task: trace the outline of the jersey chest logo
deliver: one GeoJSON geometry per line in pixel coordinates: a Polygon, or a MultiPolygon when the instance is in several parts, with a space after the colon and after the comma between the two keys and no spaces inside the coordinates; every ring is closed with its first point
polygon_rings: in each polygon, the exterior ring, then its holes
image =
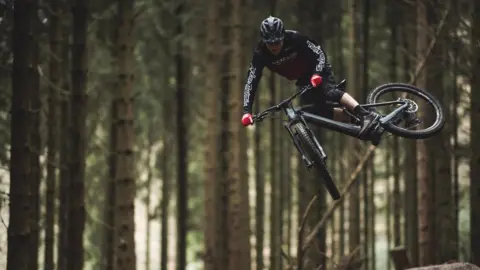
{"type": "Polygon", "coordinates": [[[277,60],[273,62],[272,61],[272,65],[280,65],[288,61],[296,58],[298,54],[297,52],[294,52],[290,54],[277,60]]]}

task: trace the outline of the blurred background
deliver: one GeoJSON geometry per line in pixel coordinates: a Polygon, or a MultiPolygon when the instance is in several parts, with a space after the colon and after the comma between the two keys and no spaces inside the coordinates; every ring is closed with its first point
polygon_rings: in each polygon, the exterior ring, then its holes
{"type": "MultiPolygon", "coordinates": [[[[185,0],[0,0],[0,268],[9,270],[152,269],[275,269],[395,269],[457,261],[480,263],[480,153],[480,106],[479,75],[480,69],[480,2],[473,0],[327,0],[319,1],[185,0]],[[347,91],[363,102],[372,88],[391,81],[410,83],[433,93],[442,103],[448,121],[441,133],[429,139],[417,141],[388,137],[377,147],[331,131],[319,130],[319,137],[329,155],[328,166],[345,199],[335,204],[323,188],[316,172],[306,170],[282,125],[283,115],[245,129],[240,123],[246,74],[259,34],[260,21],[270,15],[280,16],[287,27],[316,39],[326,52],[338,82],[347,78],[347,91]]],[[[255,103],[255,113],[288,97],[294,90],[294,84],[265,70],[255,103]]]]}

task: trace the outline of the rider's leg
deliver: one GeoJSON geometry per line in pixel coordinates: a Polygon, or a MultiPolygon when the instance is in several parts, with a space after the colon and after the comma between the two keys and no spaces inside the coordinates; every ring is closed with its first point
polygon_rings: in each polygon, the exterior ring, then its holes
{"type": "Polygon", "coordinates": [[[360,135],[362,135],[368,132],[375,122],[379,117],[379,115],[375,113],[368,110],[365,110],[363,107],[359,106],[359,104],[352,96],[347,93],[343,93],[341,97],[339,102],[343,105],[349,110],[359,116],[362,122],[362,126],[360,131],[360,135]]]}
{"type": "Polygon", "coordinates": [[[359,104],[351,95],[341,90],[336,88],[334,83],[333,72],[327,69],[324,76],[325,80],[324,88],[325,86],[325,96],[328,101],[338,102],[347,108],[351,112],[358,116],[362,122],[360,133],[359,135],[361,136],[368,133],[368,132],[375,122],[379,117],[376,113],[366,110],[362,107],[359,104]]]}

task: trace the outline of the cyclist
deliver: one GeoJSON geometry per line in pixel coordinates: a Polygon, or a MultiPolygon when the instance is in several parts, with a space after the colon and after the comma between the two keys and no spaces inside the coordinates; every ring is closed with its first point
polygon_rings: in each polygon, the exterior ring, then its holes
{"type": "Polygon", "coordinates": [[[352,96],[342,90],[335,87],[333,72],[324,51],[316,41],[293,30],[285,30],[282,20],[276,17],[269,16],[261,22],[260,29],[261,39],[255,49],[248,72],[244,90],[243,115],[241,122],[244,126],[253,125],[252,107],[257,89],[264,67],[290,80],[297,80],[296,84],[300,89],[322,87],[321,91],[310,90],[301,96],[301,102],[306,103],[314,103],[314,111],[322,116],[345,122],[351,121],[340,109],[326,108],[326,101],[338,102],[344,106],[361,120],[360,136],[367,135],[374,122],[379,118],[379,114],[363,109],[352,96]]]}

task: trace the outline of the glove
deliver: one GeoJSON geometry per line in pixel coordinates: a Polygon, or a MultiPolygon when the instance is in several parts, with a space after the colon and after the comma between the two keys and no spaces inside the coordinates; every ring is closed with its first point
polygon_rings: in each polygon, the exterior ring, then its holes
{"type": "Polygon", "coordinates": [[[242,116],[242,120],[241,121],[243,126],[253,125],[251,124],[253,124],[253,118],[251,114],[250,113],[246,113],[242,116]]]}
{"type": "Polygon", "coordinates": [[[315,74],[311,76],[310,81],[313,87],[315,87],[319,86],[322,82],[322,77],[319,75],[315,74]]]}

